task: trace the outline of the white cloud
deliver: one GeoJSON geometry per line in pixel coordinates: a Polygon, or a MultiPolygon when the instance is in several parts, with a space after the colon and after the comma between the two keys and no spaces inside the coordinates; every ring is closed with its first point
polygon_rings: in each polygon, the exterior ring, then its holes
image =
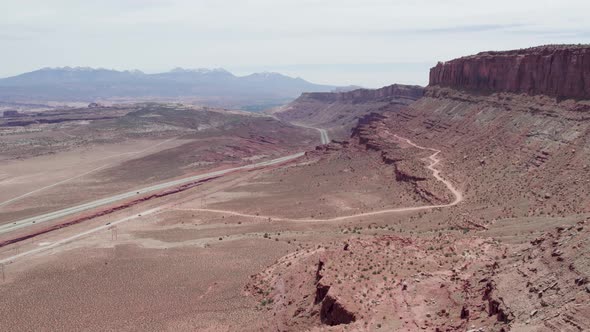
{"type": "MultiPolygon", "coordinates": [[[[212,1],[198,0],[105,0],[98,2],[58,0],[13,0],[0,3],[0,60],[3,64],[0,76],[11,75],[45,66],[78,65],[126,69],[137,68],[148,71],[164,70],[175,66],[194,67],[264,68],[306,64],[370,64],[404,62],[431,63],[484,50],[516,48],[548,43],[572,43],[587,42],[590,31],[590,21],[586,18],[590,5],[587,1],[513,0],[482,1],[450,0],[363,0],[225,0],[212,1]]],[[[351,72],[349,80],[344,73],[317,67],[312,77],[323,82],[348,83],[376,86],[388,81],[391,72],[351,72]]],[[[413,82],[424,83],[428,73],[416,73],[413,82]]]]}

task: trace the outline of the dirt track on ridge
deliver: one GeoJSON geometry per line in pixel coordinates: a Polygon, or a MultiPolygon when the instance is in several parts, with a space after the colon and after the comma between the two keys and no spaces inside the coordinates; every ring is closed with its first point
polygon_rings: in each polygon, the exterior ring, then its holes
{"type": "Polygon", "coordinates": [[[271,216],[266,216],[240,213],[235,211],[212,209],[190,209],[190,211],[195,211],[217,213],[224,213],[236,216],[253,218],[270,219],[277,221],[306,222],[322,222],[339,221],[361,217],[371,216],[385,214],[434,209],[439,208],[451,207],[456,205],[463,201],[463,194],[449,181],[440,176],[440,170],[435,168],[442,160],[436,157],[441,151],[436,149],[420,146],[414,143],[409,139],[395,135],[395,137],[418,149],[434,151],[434,153],[428,157],[430,164],[426,168],[432,171],[432,175],[439,181],[443,183],[453,194],[456,198],[453,202],[447,204],[418,206],[414,207],[408,207],[388,209],[363,213],[353,215],[322,219],[306,219],[286,218],[271,216]]]}

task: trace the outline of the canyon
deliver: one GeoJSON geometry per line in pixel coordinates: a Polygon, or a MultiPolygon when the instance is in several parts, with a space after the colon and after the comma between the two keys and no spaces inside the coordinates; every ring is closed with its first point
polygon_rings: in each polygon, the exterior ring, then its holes
{"type": "MultiPolygon", "coordinates": [[[[93,189],[99,179],[112,184],[112,191],[122,190],[123,178],[138,185],[148,177],[159,180],[263,160],[302,150],[306,152],[288,162],[243,170],[135,198],[72,216],[66,228],[62,221],[0,236],[0,256],[6,276],[0,287],[0,321],[22,329],[262,331],[590,331],[590,144],[589,45],[549,45],[520,50],[484,52],[437,64],[430,70],[430,85],[423,87],[397,84],[374,90],[305,93],[288,104],[254,115],[218,109],[138,104],[132,108],[103,108],[104,119],[91,117],[85,109],[62,115],[26,116],[0,122],[0,129],[13,139],[3,146],[4,158],[18,165],[24,159],[63,157],[76,149],[91,149],[118,141],[150,140],[158,149],[111,166],[82,183],[93,189]],[[59,136],[59,143],[45,149],[36,144],[19,148],[22,139],[35,139],[39,129],[57,137],[65,127],[65,133],[86,138],[72,143],[73,137],[59,136]]],[[[4,211],[0,217],[19,215],[33,202],[51,202],[51,192],[4,211]]]]}
{"type": "Polygon", "coordinates": [[[269,111],[269,113],[284,121],[325,128],[331,132],[333,136],[340,138],[346,138],[358,120],[370,110],[389,109],[401,109],[423,96],[423,88],[419,86],[412,86],[396,84],[374,90],[360,89],[347,92],[333,93],[305,93],[289,104],[269,111]]]}
{"type": "MultiPolygon", "coordinates": [[[[441,150],[441,175],[459,186],[464,200],[456,206],[416,216],[413,222],[418,231],[411,235],[390,237],[386,232],[395,222],[375,223],[361,230],[374,236],[353,236],[341,241],[330,242],[289,255],[256,277],[251,286],[254,294],[270,294],[278,303],[272,308],[280,318],[276,326],[280,330],[309,329],[328,326],[352,326],[354,330],[513,331],[582,331],[590,328],[587,303],[590,299],[588,282],[590,263],[587,223],[590,219],[590,112],[585,76],[590,68],[586,57],[590,47],[548,46],[507,52],[486,52],[439,64],[431,70],[431,80],[422,97],[402,108],[396,105],[358,106],[363,115],[346,140],[334,142],[320,150],[324,155],[373,153],[381,157],[380,163],[391,168],[396,182],[403,183],[422,200],[438,204],[451,202],[450,192],[424,170],[425,155],[402,145],[396,137],[407,137],[417,144],[441,150]]],[[[327,108],[316,107],[307,118],[326,118],[327,108]]],[[[347,96],[323,97],[332,109],[334,100],[346,105],[347,96]]],[[[350,227],[344,233],[357,233],[360,229],[350,227]]]]}

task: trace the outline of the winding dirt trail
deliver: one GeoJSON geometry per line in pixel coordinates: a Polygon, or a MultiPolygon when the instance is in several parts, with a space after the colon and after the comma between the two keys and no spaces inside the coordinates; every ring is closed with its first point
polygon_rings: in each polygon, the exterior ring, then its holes
{"type": "MultiPolygon", "coordinates": [[[[393,213],[397,213],[451,207],[460,203],[463,199],[462,193],[449,181],[440,176],[440,171],[436,167],[441,161],[437,156],[441,151],[436,149],[419,146],[406,138],[394,135],[398,139],[418,149],[433,151],[434,153],[428,157],[430,163],[426,168],[430,170],[436,179],[444,184],[452,192],[455,197],[454,201],[448,204],[395,208],[369,212],[346,216],[323,219],[300,219],[255,215],[226,210],[198,208],[194,209],[176,209],[171,206],[166,207],[169,210],[186,211],[195,211],[216,213],[233,215],[242,217],[262,219],[269,219],[275,221],[301,222],[308,223],[339,221],[363,217],[393,213]]],[[[18,258],[32,254],[40,253],[99,231],[104,230],[117,224],[122,223],[144,216],[161,212],[165,207],[154,208],[113,222],[107,225],[103,225],[69,237],[53,243],[45,247],[38,248],[25,252],[0,260],[0,265],[13,262],[18,258]]]]}
{"type": "Polygon", "coordinates": [[[406,138],[401,137],[397,135],[393,135],[398,139],[404,141],[410,145],[422,150],[429,150],[435,153],[428,157],[431,161],[431,164],[426,167],[433,172],[433,176],[439,181],[443,183],[453,194],[455,196],[455,200],[449,204],[445,205],[439,205],[434,207],[448,207],[456,205],[462,201],[463,201],[463,196],[461,192],[457,189],[454,186],[450,181],[446,180],[440,176],[440,170],[434,168],[439,164],[441,160],[437,156],[441,151],[436,149],[423,147],[418,145],[414,143],[410,140],[406,138]]]}
{"type": "Polygon", "coordinates": [[[321,222],[340,221],[349,219],[393,213],[407,212],[414,211],[451,207],[456,205],[463,201],[463,195],[451,182],[445,179],[440,175],[440,171],[436,167],[441,161],[437,156],[441,151],[436,149],[420,146],[414,143],[410,140],[406,138],[394,135],[398,140],[403,141],[412,146],[419,149],[433,151],[434,153],[428,157],[430,164],[426,168],[430,170],[432,174],[438,181],[442,182],[455,197],[454,201],[447,204],[418,206],[414,207],[407,207],[387,209],[357,214],[353,215],[322,219],[317,218],[311,219],[286,218],[271,216],[265,216],[241,213],[233,211],[213,209],[205,209],[201,208],[191,209],[184,209],[184,210],[227,214],[244,217],[264,219],[269,219],[277,221],[306,222],[321,222]]]}

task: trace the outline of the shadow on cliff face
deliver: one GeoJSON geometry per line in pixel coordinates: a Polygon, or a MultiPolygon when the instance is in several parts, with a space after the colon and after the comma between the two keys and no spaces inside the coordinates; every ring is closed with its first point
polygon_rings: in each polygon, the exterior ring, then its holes
{"type": "Polygon", "coordinates": [[[323,324],[332,326],[344,324],[349,324],[357,320],[354,314],[348,311],[334,298],[330,296],[326,296],[323,300],[321,305],[320,314],[320,319],[323,324]]]}
{"type": "Polygon", "coordinates": [[[351,323],[357,320],[353,312],[351,312],[345,309],[344,306],[339,303],[337,299],[329,295],[330,286],[321,283],[322,275],[322,270],[324,267],[324,262],[320,260],[318,263],[316,274],[316,291],[314,305],[320,304],[320,322],[326,325],[332,326],[351,323]]]}

